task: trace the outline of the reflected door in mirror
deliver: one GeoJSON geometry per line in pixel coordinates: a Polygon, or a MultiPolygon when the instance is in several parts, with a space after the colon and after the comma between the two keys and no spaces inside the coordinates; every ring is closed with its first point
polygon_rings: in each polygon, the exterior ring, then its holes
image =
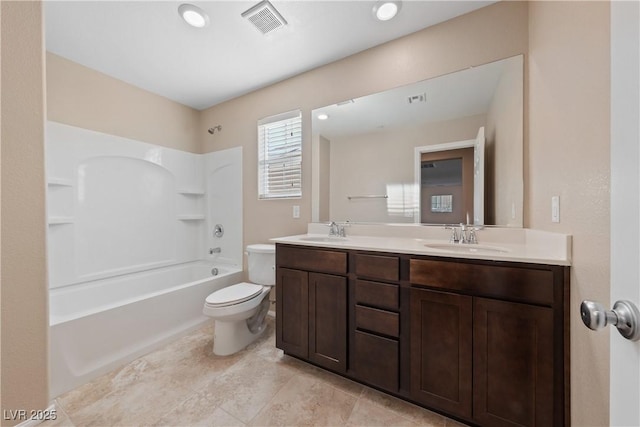
{"type": "Polygon", "coordinates": [[[474,147],[426,153],[421,154],[421,183],[420,187],[421,205],[421,223],[452,224],[467,223],[469,218],[473,218],[474,171],[473,167],[474,157],[474,147]]]}

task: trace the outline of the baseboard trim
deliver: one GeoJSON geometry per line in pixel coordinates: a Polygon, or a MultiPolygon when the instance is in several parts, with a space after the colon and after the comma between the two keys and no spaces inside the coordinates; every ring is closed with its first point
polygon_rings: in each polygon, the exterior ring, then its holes
{"type": "MultiPolygon", "coordinates": [[[[34,427],[40,424],[44,421],[46,420],[42,419],[35,419],[31,418],[29,419],[24,421],[16,425],[16,427],[34,427]]],[[[52,402],[46,409],[42,411],[42,412],[46,414],[50,414],[54,412],[55,410],[57,414],[55,402],[52,402]]]]}

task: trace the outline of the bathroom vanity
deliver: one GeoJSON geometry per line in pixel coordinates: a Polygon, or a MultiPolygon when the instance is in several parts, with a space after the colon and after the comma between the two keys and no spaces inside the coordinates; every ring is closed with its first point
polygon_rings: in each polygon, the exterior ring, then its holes
{"type": "Polygon", "coordinates": [[[533,235],[502,246],[453,247],[440,240],[360,236],[336,239],[311,234],[276,239],[276,345],[286,353],[401,398],[472,424],[487,426],[510,425],[569,426],[569,288],[570,238],[560,239],[566,246],[543,260],[544,239],[533,235]]]}

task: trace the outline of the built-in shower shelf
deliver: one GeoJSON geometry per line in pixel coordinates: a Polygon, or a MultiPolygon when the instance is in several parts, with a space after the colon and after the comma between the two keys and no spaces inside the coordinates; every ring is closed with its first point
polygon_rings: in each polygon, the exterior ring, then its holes
{"type": "Polygon", "coordinates": [[[178,220],[185,221],[195,221],[204,220],[205,218],[205,216],[204,215],[194,214],[192,215],[178,215],[178,220]]]}
{"type": "Polygon", "coordinates": [[[181,189],[177,191],[179,194],[195,196],[202,196],[205,194],[204,190],[196,189],[181,189]]]}
{"type": "Polygon", "coordinates": [[[72,180],[63,178],[48,178],[47,183],[50,186],[58,186],[69,187],[73,186],[73,184],[72,180]]]}
{"type": "Polygon", "coordinates": [[[54,225],[71,224],[75,222],[75,218],[73,217],[54,216],[50,216],[49,218],[48,216],[48,225],[54,225]]]}

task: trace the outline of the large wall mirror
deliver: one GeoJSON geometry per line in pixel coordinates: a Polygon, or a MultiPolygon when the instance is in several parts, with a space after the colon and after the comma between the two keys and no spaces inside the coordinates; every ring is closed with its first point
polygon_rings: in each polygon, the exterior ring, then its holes
{"type": "Polygon", "coordinates": [[[467,221],[489,225],[523,227],[523,57],[521,55],[457,72],[313,110],[312,117],[312,221],[349,221],[357,223],[410,223],[447,224],[467,221]],[[470,177],[452,177],[451,173],[463,169],[456,160],[458,152],[446,152],[447,148],[467,147],[472,151],[472,174],[478,174],[478,162],[482,162],[480,175],[470,184],[471,199],[464,200],[456,186],[470,177]],[[483,132],[484,148],[478,148],[478,140],[483,132]],[[461,211],[464,219],[452,216],[453,211],[461,211]]]}

